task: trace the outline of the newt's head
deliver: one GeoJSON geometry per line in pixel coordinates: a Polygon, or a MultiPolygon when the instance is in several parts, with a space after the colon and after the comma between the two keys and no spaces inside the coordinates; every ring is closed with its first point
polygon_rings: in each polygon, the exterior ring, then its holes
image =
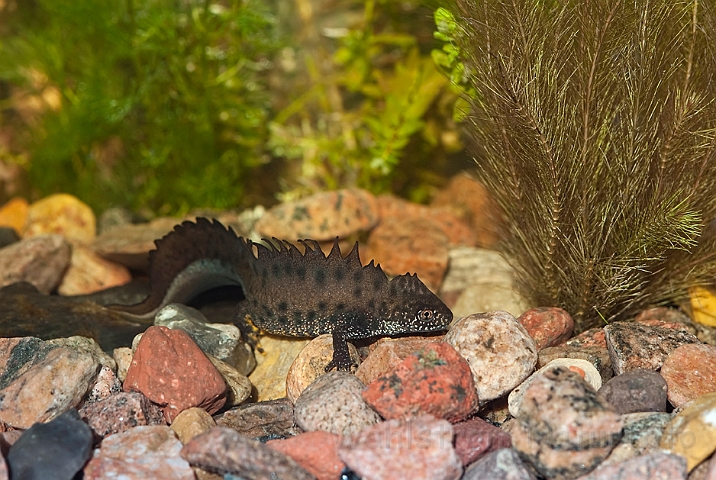
{"type": "Polygon", "coordinates": [[[405,274],[392,279],[386,286],[378,315],[387,334],[414,333],[439,331],[447,329],[453,317],[452,313],[446,305],[418,279],[417,275],[405,274]]]}

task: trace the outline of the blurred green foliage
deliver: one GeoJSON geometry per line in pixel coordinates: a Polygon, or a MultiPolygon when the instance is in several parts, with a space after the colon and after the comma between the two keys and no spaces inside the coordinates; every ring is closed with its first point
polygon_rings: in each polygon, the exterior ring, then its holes
{"type": "Polygon", "coordinates": [[[71,191],[100,210],[112,203],[166,213],[184,211],[193,206],[229,207],[240,201],[251,170],[261,163],[268,106],[261,75],[270,65],[268,58],[277,45],[270,15],[255,1],[227,0],[221,4],[207,1],[140,0],[37,0],[17,3],[4,20],[6,31],[0,43],[0,77],[29,99],[56,97],[57,106],[30,116],[21,143],[31,158],[28,166],[31,183],[43,194],[55,191],[71,191]]]}
{"type": "Polygon", "coordinates": [[[158,214],[182,213],[194,207],[226,208],[269,199],[281,188],[283,198],[292,198],[319,190],[358,186],[377,192],[393,191],[418,201],[427,199],[446,174],[463,167],[450,156],[463,150],[452,109],[459,93],[430,58],[434,46],[432,9],[413,0],[351,0],[337,4],[313,0],[269,4],[264,0],[7,0],[0,21],[0,138],[5,127],[12,126],[13,148],[10,152],[0,141],[0,160],[25,164],[37,196],[62,191],[74,194],[100,211],[114,204],[158,214]],[[286,69],[282,58],[293,51],[297,68],[286,69]]]}
{"type": "MultiPolygon", "coordinates": [[[[425,45],[413,31],[400,31],[410,13],[430,19],[430,10],[410,3],[402,3],[412,12],[399,12],[401,4],[394,1],[367,0],[363,3],[363,17],[349,30],[335,40],[336,48],[317,49],[319,56],[306,56],[307,70],[312,79],[309,88],[283,109],[272,122],[270,145],[275,155],[297,160],[295,181],[287,183],[285,198],[321,189],[342,186],[356,186],[376,192],[397,191],[418,201],[428,198],[430,184],[440,183],[435,178],[449,160],[448,155],[462,149],[456,125],[451,118],[451,108],[457,96],[449,87],[449,80],[438,71],[429,53],[432,43],[425,45]]],[[[432,33],[433,27],[427,23],[427,33],[432,33]]]]}

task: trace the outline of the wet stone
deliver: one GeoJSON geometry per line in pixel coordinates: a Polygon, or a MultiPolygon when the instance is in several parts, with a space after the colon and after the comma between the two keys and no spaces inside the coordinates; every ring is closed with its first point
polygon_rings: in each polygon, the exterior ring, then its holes
{"type": "Polygon", "coordinates": [[[169,304],[157,313],[154,323],[157,326],[164,326],[171,329],[178,329],[187,333],[202,351],[215,357],[233,366],[246,375],[257,365],[255,359],[250,351],[246,349],[239,330],[235,325],[223,324],[209,324],[205,316],[199,310],[180,304],[169,304]]]}
{"type": "Polygon", "coordinates": [[[613,378],[600,388],[598,392],[601,397],[615,408],[618,413],[623,414],[639,412],[666,412],[667,383],[661,375],[650,370],[637,369],[627,372],[613,378]]]}
{"type": "Polygon", "coordinates": [[[215,416],[217,426],[230,428],[247,437],[262,441],[293,436],[298,434],[301,430],[294,424],[294,411],[292,403],[285,398],[275,400],[252,403],[233,408],[215,416]]]}
{"type": "Polygon", "coordinates": [[[697,465],[710,456],[716,449],[716,407],[716,391],[702,396],[685,406],[683,410],[674,416],[671,421],[666,427],[660,441],[660,447],[673,453],[683,456],[687,461],[687,467],[689,471],[693,470],[697,465]]]}
{"type": "Polygon", "coordinates": [[[305,389],[296,402],[294,411],[296,424],[306,431],[314,431],[319,430],[342,435],[349,435],[381,421],[379,415],[369,407],[363,399],[361,393],[365,387],[354,375],[347,372],[335,371],[318,378],[315,382],[305,389]]]}
{"type": "Polygon", "coordinates": [[[716,346],[701,344],[686,344],[674,349],[665,360],[660,372],[668,387],[668,400],[675,407],[680,407],[704,394],[716,391],[716,346]]]}
{"type": "Polygon", "coordinates": [[[436,419],[430,415],[423,415],[405,422],[389,420],[370,427],[353,436],[344,437],[338,451],[340,458],[361,477],[373,479],[393,479],[397,473],[404,478],[432,480],[458,480],[462,472],[462,465],[452,445],[453,429],[449,422],[436,419]]]}
{"type": "Polygon", "coordinates": [[[424,219],[399,218],[386,223],[381,223],[371,231],[367,245],[368,249],[366,258],[373,258],[388,275],[401,275],[407,272],[416,273],[424,284],[433,291],[437,291],[445,274],[449,261],[448,250],[449,238],[437,225],[433,226],[424,219]]]}
{"type": "Polygon", "coordinates": [[[613,368],[616,376],[628,371],[639,369],[659,370],[667,356],[675,349],[682,345],[692,343],[700,343],[698,339],[685,331],[655,326],[649,326],[633,322],[615,322],[603,328],[612,361],[613,368]]]}
{"type": "Polygon", "coordinates": [[[270,440],[266,445],[289,456],[319,480],[335,480],[339,478],[341,473],[345,467],[345,463],[338,457],[337,449],[340,442],[340,436],[326,432],[316,431],[302,433],[294,437],[278,440],[270,440]]]}
{"type": "Polygon", "coordinates": [[[679,456],[661,452],[655,452],[599,468],[587,475],[581,476],[576,480],[686,480],[687,476],[686,467],[686,463],[683,458],[679,456]]]}
{"type": "Polygon", "coordinates": [[[36,422],[45,422],[70,409],[78,406],[94,382],[100,369],[99,364],[91,355],[77,352],[65,347],[60,347],[50,351],[43,360],[38,362],[7,386],[0,391],[0,420],[17,428],[28,428],[36,422]],[[54,388],[47,388],[50,384],[54,388]]]}
{"type": "Polygon", "coordinates": [[[528,333],[534,340],[538,351],[544,348],[559,345],[571,337],[574,326],[574,322],[571,316],[565,310],[555,307],[538,307],[527,310],[518,317],[518,321],[524,326],[528,333]]]}
{"type": "Polygon", "coordinates": [[[122,285],[129,283],[132,279],[131,274],[125,266],[105,259],[96,254],[92,249],[83,245],[74,245],[72,249],[71,261],[57,289],[61,295],[78,295],[87,294],[122,285]]]}
{"type": "Polygon", "coordinates": [[[279,399],[287,396],[286,387],[286,379],[291,366],[300,353],[310,341],[302,338],[292,338],[267,335],[260,338],[260,344],[265,352],[256,356],[257,366],[248,377],[256,389],[258,401],[279,399]]]}
{"type": "Polygon", "coordinates": [[[120,433],[137,426],[158,425],[165,425],[165,420],[161,409],[142,394],[137,392],[121,392],[100,401],[84,405],[79,412],[80,416],[84,419],[98,438],[102,438],[113,434],[120,433]]]}
{"type": "Polygon", "coordinates": [[[536,480],[522,461],[516,451],[510,448],[503,448],[498,450],[488,453],[471,465],[464,474],[461,480],[536,480]]]}
{"type": "Polygon", "coordinates": [[[182,410],[198,406],[204,408],[211,414],[217,411],[225,404],[227,387],[222,377],[211,362],[187,334],[180,330],[172,330],[165,327],[154,326],[147,329],[139,342],[124,384],[124,390],[141,392],[154,402],[163,407],[165,417],[170,423],[182,410]]]}
{"type": "Polygon", "coordinates": [[[250,397],[253,387],[249,379],[232,366],[226,363],[207,353],[207,357],[222,376],[228,388],[227,392],[226,401],[224,408],[236,406],[242,403],[250,397]]]}
{"type": "Polygon", "coordinates": [[[321,192],[294,202],[285,202],[270,209],[257,221],[254,227],[262,236],[292,239],[299,238],[309,238],[317,240],[333,240],[336,236],[344,237],[357,232],[368,230],[377,224],[379,212],[375,197],[367,191],[356,189],[348,189],[329,192],[321,192]]]}
{"type": "Polygon", "coordinates": [[[38,423],[26,430],[10,449],[7,456],[7,462],[13,479],[34,480],[70,480],[80,471],[91,455],[93,437],[89,427],[81,420],[76,410],[72,409],[58,416],[48,423],[38,423]]]}
{"type": "Polygon", "coordinates": [[[88,404],[103,400],[122,391],[122,384],[117,377],[112,369],[106,366],[102,366],[98,375],[96,381],[86,396],[85,401],[88,404]]]}
{"type": "Polygon", "coordinates": [[[474,418],[469,420],[455,424],[453,426],[455,436],[454,441],[456,453],[460,458],[463,466],[467,466],[489,453],[501,449],[511,447],[511,438],[508,433],[479,418],[474,418]]]}
{"type": "Polygon", "coordinates": [[[315,478],[288,456],[256,441],[244,436],[229,428],[215,427],[208,432],[196,437],[186,444],[182,450],[181,456],[193,466],[222,474],[230,474],[240,477],[253,480],[307,480],[315,478]]]}
{"type": "Polygon", "coordinates": [[[518,418],[511,431],[513,446],[524,460],[543,476],[557,480],[567,480],[589,472],[595,468],[605,459],[622,436],[622,420],[609,404],[602,401],[591,387],[577,374],[563,367],[557,367],[545,371],[536,377],[525,391],[518,418]]]}
{"type": "Polygon", "coordinates": [[[427,344],[421,349],[407,357],[390,371],[374,380],[362,393],[363,399],[385,419],[397,419],[426,414],[431,414],[439,418],[444,418],[452,422],[462,420],[475,411],[478,405],[478,400],[470,368],[466,360],[461,357],[450,344],[443,342],[434,342],[427,344]]]}
{"type": "Polygon", "coordinates": [[[467,360],[472,372],[479,400],[481,404],[505,395],[531,374],[537,362],[537,352],[534,342],[522,325],[509,313],[502,311],[495,311],[482,314],[474,314],[463,318],[454,323],[444,338],[446,342],[451,344],[463,358],[467,360]]]}
{"type": "Polygon", "coordinates": [[[377,378],[387,373],[403,360],[429,343],[442,340],[442,336],[434,337],[407,337],[393,338],[385,337],[370,345],[368,355],[358,367],[355,373],[357,378],[367,385],[377,378]]]}
{"type": "MultiPolygon", "coordinates": [[[[287,397],[294,403],[305,389],[319,377],[326,374],[325,368],[333,357],[333,339],[331,334],[323,334],[311,340],[301,351],[291,365],[286,378],[286,389],[287,397]]],[[[351,359],[356,365],[360,364],[360,356],[356,348],[350,343],[348,343],[348,348],[351,359]]]]}
{"type": "Polygon", "coordinates": [[[214,419],[203,409],[197,407],[193,407],[180,413],[171,424],[171,428],[176,434],[182,444],[186,444],[193,438],[207,432],[212,428],[216,426],[214,419]]]}
{"type": "Polygon", "coordinates": [[[623,426],[623,434],[619,443],[601,465],[604,466],[611,463],[620,462],[641,455],[660,451],[659,443],[665,428],[672,418],[670,414],[664,413],[641,412],[641,413],[622,414],[623,426]]]}
{"type": "Polygon", "coordinates": [[[575,336],[566,342],[566,346],[579,347],[596,347],[607,348],[604,329],[600,327],[589,329],[575,336]]]}
{"type": "Polygon", "coordinates": [[[92,210],[89,206],[72,195],[61,193],[45,197],[29,205],[25,229],[23,233],[24,238],[45,234],[59,234],[73,243],[90,243],[96,235],[96,219],[92,210]]]}
{"type": "Polygon", "coordinates": [[[101,448],[95,450],[92,458],[84,470],[84,480],[120,479],[125,480],[194,480],[195,476],[189,464],[179,456],[182,446],[172,430],[166,426],[139,426],[117,434],[111,435],[102,440],[101,448]]]}
{"type": "Polygon", "coordinates": [[[538,352],[539,358],[537,367],[541,368],[556,358],[574,358],[588,361],[596,368],[600,375],[603,383],[607,382],[613,375],[611,360],[607,347],[591,346],[584,347],[564,344],[556,347],[546,347],[538,352]]]}
{"type": "Polygon", "coordinates": [[[26,239],[0,249],[0,287],[23,281],[30,283],[36,287],[42,294],[48,294],[59,285],[63,275],[70,263],[72,250],[70,244],[61,235],[42,235],[37,237],[26,239]]]}

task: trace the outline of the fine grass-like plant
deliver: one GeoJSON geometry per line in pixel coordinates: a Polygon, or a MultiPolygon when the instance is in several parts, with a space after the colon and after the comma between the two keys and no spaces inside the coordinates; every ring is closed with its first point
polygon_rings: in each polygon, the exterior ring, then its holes
{"type": "Polygon", "coordinates": [[[685,299],[689,286],[713,282],[716,271],[716,235],[707,227],[716,215],[716,6],[713,1],[625,0],[458,0],[454,8],[457,30],[452,40],[464,64],[461,68],[472,90],[467,129],[482,178],[503,212],[505,251],[517,269],[521,288],[536,304],[561,306],[573,315],[578,330],[635,315],[641,308],[685,299]]]}

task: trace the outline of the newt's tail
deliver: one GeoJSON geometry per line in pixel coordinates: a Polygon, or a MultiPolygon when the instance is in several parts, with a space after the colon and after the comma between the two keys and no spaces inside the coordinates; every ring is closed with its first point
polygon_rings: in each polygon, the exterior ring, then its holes
{"type": "Polygon", "coordinates": [[[218,221],[204,218],[197,218],[196,222],[186,221],[176,226],[174,230],[155,242],[156,248],[149,252],[149,275],[151,290],[150,295],[141,303],[130,306],[110,306],[114,309],[144,320],[151,319],[162,308],[170,303],[185,303],[201,293],[217,287],[229,285],[240,285],[243,289],[248,267],[247,257],[250,253],[245,244],[231,228],[227,228],[218,221]]]}

